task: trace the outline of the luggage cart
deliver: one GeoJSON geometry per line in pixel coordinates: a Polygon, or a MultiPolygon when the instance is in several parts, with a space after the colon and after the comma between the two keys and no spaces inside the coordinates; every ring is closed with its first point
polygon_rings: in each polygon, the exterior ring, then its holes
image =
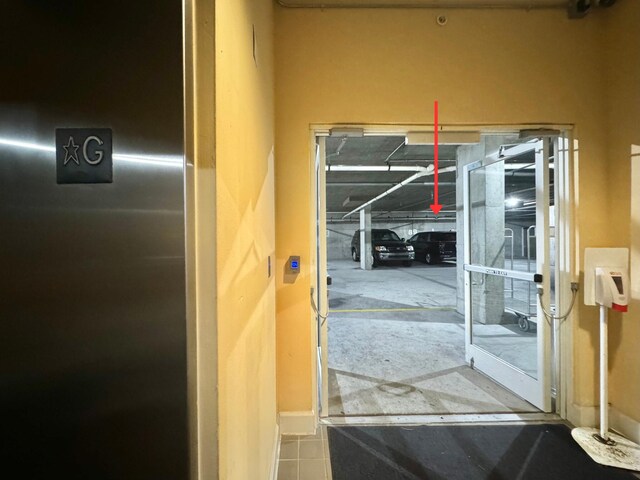
{"type": "MultiPolygon", "coordinates": [[[[535,288],[531,282],[528,282],[527,288],[517,292],[514,286],[514,279],[510,280],[510,289],[505,290],[505,311],[509,312],[517,317],[519,327],[521,331],[528,332],[531,328],[533,324],[537,324],[537,293],[535,288]]],[[[535,271],[535,259],[532,259],[532,244],[535,245],[536,235],[535,226],[532,225],[526,229],[526,268],[527,272],[535,271]]],[[[508,260],[513,271],[514,265],[513,230],[506,228],[505,235],[505,242],[510,239],[511,245],[510,252],[512,257],[508,260]]]]}

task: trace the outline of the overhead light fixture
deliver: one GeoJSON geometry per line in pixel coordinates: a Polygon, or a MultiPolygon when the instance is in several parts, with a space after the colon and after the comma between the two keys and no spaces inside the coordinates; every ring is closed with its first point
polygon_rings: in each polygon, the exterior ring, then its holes
{"type": "Polygon", "coordinates": [[[331,137],[364,137],[364,130],[361,128],[332,128],[329,132],[331,137]]]}
{"type": "MultiPolygon", "coordinates": [[[[438,145],[454,145],[475,144],[480,143],[480,132],[449,132],[443,131],[438,133],[438,145]]],[[[405,137],[405,145],[433,145],[435,142],[435,137],[434,132],[408,132],[405,137]]]]}
{"type": "Polygon", "coordinates": [[[520,204],[521,200],[515,197],[510,197],[506,199],[505,200],[505,205],[509,208],[514,208],[518,206],[520,204]]]}

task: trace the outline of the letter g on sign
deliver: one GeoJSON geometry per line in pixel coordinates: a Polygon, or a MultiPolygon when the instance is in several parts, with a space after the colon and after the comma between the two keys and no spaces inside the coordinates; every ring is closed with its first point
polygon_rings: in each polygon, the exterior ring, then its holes
{"type": "Polygon", "coordinates": [[[82,148],[84,158],[87,163],[91,165],[98,165],[102,160],[105,153],[101,150],[95,150],[97,158],[91,160],[88,155],[87,151],[88,147],[90,141],[94,141],[98,143],[98,146],[102,146],[104,142],[100,138],[96,136],[90,136],[86,138],[83,144],[83,150],[82,148]]]}

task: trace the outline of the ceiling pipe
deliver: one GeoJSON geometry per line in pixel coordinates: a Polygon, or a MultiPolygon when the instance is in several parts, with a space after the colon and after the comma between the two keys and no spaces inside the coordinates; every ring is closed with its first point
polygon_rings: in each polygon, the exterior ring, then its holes
{"type": "MultiPolygon", "coordinates": [[[[379,187],[392,186],[396,184],[395,182],[327,182],[326,185],[328,187],[379,187]]],[[[406,185],[408,186],[433,186],[435,182],[416,182],[406,185]]],[[[457,182],[446,182],[440,181],[438,185],[445,186],[455,186],[457,182]]]]}
{"type": "Polygon", "coordinates": [[[392,156],[401,148],[406,145],[404,139],[387,157],[384,163],[388,165],[392,156]]]}
{"type": "MultiPolygon", "coordinates": [[[[434,174],[434,168],[432,164],[427,167],[415,167],[421,169],[416,173],[372,199],[366,202],[343,216],[344,219],[370,205],[382,198],[410,183],[417,179],[425,176],[434,174]]],[[[448,167],[443,169],[439,169],[439,173],[455,172],[457,167],[448,167]]]]}
{"type": "Polygon", "coordinates": [[[433,171],[433,164],[426,167],[418,166],[397,166],[393,165],[387,166],[345,165],[328,165],[324,168],[329,172],[429,172],[433,171]]]}

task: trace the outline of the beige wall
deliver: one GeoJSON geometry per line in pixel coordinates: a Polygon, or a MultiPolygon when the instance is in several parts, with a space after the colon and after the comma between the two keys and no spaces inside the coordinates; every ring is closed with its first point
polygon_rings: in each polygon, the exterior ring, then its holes
{"type": "Polygon", "coordinates": [[[640,420],[640,350],[639,346],[640,332],[640,179],[638,175],[640,168],[640,147],[636,147],[636,156],[631,155],[632,145],[640,146],[640,28],[640,2],[634,1],[617,2],[616,7],[611,9],[606,21],[608,117],[607,128],[607,152],[609,192],[609,207],[611,214],[610,242],[612,246],[632,247],[632,263],[631,267],[633,294],[633,300],[628,313],[612,315],[610,323],[610,358],[611,378],[610,399],[612,406],[636,420],[640,420]],[[632,162],[634,166],[636,180],[631,197],[631,182],[632,162]],[[635,200],[633,206],[630,198],[635,200]]]}
{"type": "Polygon", "coordinates": [[[215,20],[216,70],[216,154],[217,179],[216,186],[217,217],[210,220],[216,222],[217,262],[217,299],[219,378],[219,439],[221,479],[260,479],[269,478],[276,428],[275,363],[275,276],[268,277],[268,258],[275,259],[274,199],[273,6],[270,0],[218,0],[216,4],[215,20]],[[252,51],[254,26],[256,35],[257,57],[255,62],[252,51]]]}
{"type": "MultiPolygon", "coordinates": [[[[309,143],[310,123],[372,123],[430,124],[434,99],[439,101],[441,124],[519,124],[524,122],[575,124],[575,135],[579,142],[578,207],[579,247],[609,245],[607,180],[606,101],[602,12],[579,21],[569,21],[563,11],[528,12],[520,11],[448,11],[449,22],[444,28],[435,24],[436,11],[408,9],[336,10],[276,9],[276,251],[280,267],[289,255],[302,254],[303,272],[294,284],[277,283],[277,369],[278,407],[280,411],[311,411],[313,403],[312,353],[313,333],[309,301],[312,256],[309,143]]],[[[594,405],[596,397],[596,373],[597,318],[592,309],[580,308],[573,332],[575,347],[574,395],[577,405],[594,405]]]]}

